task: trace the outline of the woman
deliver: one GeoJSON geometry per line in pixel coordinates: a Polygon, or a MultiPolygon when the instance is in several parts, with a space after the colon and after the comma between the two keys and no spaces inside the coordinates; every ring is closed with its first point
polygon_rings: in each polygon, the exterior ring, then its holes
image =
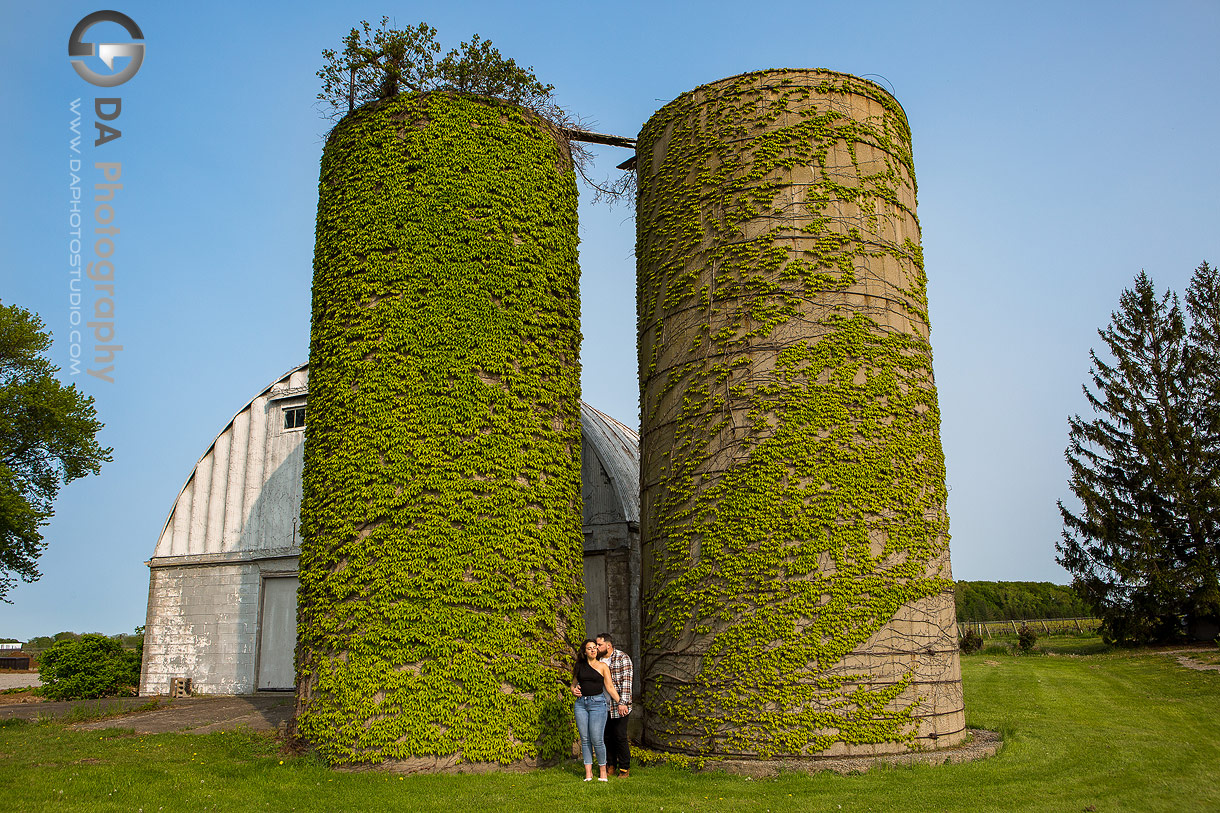
{"type": "Polygon", "coordinates": [[[604,731],[609,711],[606,697],[607,693],[617,703],[620,699],[613,685],[609,667],[598,660],[596,642],[587,638],[578,654],[572,677],[572,692],[578,695],[574,703],[574,711],[580,736],[585,772],[585,781],[592,781],[592,768],[593,754],[595,750],[600,772],[598,781],[607,781],[606,750],[604,739],[604,731]]]}

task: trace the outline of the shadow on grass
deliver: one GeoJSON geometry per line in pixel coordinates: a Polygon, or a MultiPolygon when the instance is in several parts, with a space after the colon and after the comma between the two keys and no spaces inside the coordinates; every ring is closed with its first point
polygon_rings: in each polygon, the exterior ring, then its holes
{"type": "Polygon", "coordinates": [[[1114,647],[1103,642],[1099,636],[1093,635],[1086,636],[1061,636],[1049,637],[1037,644],[1036,649],[1054,654],[1089,655],[1107,654],[1114,651],[1114,647]]]}

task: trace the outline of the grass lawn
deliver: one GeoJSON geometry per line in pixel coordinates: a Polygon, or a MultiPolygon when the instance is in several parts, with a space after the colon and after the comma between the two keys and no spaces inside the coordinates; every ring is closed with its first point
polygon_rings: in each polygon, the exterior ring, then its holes
{"type": "Polygon", "coordinates": [[[585,784],[578,764],[525,774],[392,777],[377,773],[333,772],[311,756],[284,756],[273,739],[249,733],[141,736],[122,731],[76,732],[59,723],[0,723],[0,795],[9,810],[242,811],[522,810],[534,813],[583,809],[618,811],[1010,811],[1220,811],[1220,672],[1186,670],[1171,657],[1148,652],[1104,652],[1097,639],[1041,639],[1042,653],[1023,656],[991,651],[962,658],[969,726],[1001,731],[1006,742],[998,757],[962,765],[875,768],[864,775],[785,775],[773,780],[750,780],[722,773],[690,773],[667,767],[638,767],[629,780],[585,784]]]}

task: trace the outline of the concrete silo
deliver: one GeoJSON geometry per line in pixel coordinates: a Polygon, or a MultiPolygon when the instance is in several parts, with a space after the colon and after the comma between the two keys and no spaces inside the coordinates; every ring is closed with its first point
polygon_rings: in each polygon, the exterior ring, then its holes
{"type": "Polygon", "coordinates": [[[435,92],[403,95],[360,108],[343,119],[327,139],[321,166],[313,292],[308,418],[304,451],[297,667],[298,729],[331,763],[399,763],[402,769],[438,770],[459,763],[534,764],[567,754],[573,735],[566,681],[583,606],[579,377],[579,304],[575,181],[567,145],[541,117],[512,105],[470,95],[435,92]]]}
{"type": "Polygon", "coordinates": [[[909,126],[897,101],[872,82],[829,71],[777,70],[736,76],[685,93],[654,114],[639,135],[637,234],[639,344],[642,403],[643,674],[646,742],[663,749],[725,757],[809,756],[883,753],[960,743],[965,735],[949,556],[944,465],[934,384],[909,126]]]}

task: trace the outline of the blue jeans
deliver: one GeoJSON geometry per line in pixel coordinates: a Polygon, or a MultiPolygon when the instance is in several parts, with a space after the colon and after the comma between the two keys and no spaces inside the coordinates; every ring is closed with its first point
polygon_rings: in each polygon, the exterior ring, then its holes
{"type": "Polygon", "coordinates": [[[598,765],[606,766],[606,748],[604,738],[604,732],[609,711],[605,692],[594,696],[575,698],[574,711],[581,744],[583,761],[586,766],[593,763],[593,752],[596,752],[598,765]]]}

